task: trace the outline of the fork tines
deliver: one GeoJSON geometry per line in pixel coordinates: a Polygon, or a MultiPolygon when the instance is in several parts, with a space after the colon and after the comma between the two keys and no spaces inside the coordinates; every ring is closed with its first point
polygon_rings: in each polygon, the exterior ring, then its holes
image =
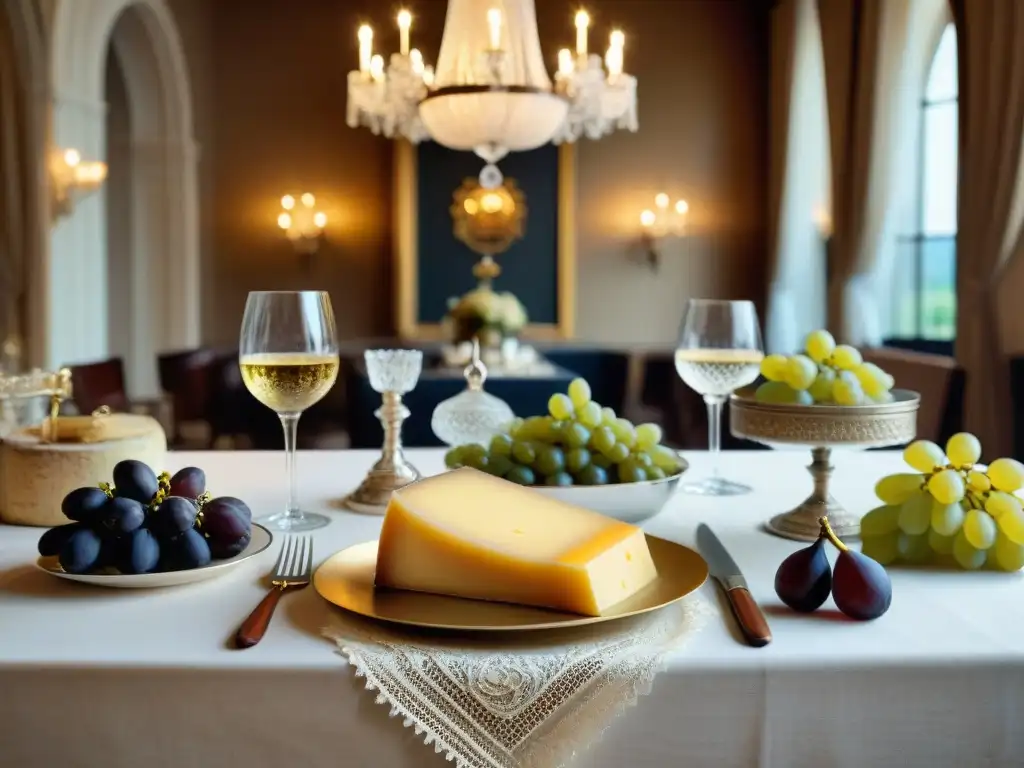
{"type": "Polygon", "coordinates": [[[298,580],[308,580],[312,569],[312,536],[288,536],[283,544],[279,557],[276,563],[273,577],[273,581],[298,580]]]}

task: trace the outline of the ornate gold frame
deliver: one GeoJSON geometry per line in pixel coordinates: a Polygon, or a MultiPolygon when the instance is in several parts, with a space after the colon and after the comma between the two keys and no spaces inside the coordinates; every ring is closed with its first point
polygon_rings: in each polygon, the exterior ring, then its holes
{"type": "MultiPolygon", "coordinates": [[[[394,163],[394,226],[395,238],[394,257],[396,288],[395,321],[399,336],[408,339],[439,340],[444,337],[440,323],[417,323],[417,279],[418,275],[417,230],[418,217],[417,180],[418,167],[415,146],[405,141],[396,141],[394,163]]],[[[526,339],[547,340],[573,338],[575,331],[576,267],[576,158],[574,144],[564,144],[559,147],[558,174],[558,323],[528,324],[523,334],[526,339]]]]}

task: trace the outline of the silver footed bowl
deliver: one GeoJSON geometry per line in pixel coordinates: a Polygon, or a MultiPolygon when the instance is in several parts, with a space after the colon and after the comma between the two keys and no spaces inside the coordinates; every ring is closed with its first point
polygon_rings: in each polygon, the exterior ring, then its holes
{"type": "Polygon", "coordinates": [[[675,492],[681,477],[688,467],[683,459],[680,473],[661,479],[650,481],[592,486],[535,486],[534,490],[546,496],[567,503],[586,508],[627,523],[636,523],[658,514],[675,492]]]}

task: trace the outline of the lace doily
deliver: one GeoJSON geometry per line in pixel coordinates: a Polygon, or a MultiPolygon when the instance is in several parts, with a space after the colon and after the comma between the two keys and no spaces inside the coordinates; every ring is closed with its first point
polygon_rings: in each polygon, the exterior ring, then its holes
{"type": "Polygon", "coordinates": [[[540,633],[507,633],[498,638],[403,633],[349,616],[338,616],[324,634],[335,641],[368,689],[377,691],[376,702],[390,707],[391,712],[459,768],[558,768],[600,737],[613,719],[649,691],[654,678],[662,667],[665,655],[702,627],[716,610],[697,594],[653,614],[601,625],[540,633]]]}

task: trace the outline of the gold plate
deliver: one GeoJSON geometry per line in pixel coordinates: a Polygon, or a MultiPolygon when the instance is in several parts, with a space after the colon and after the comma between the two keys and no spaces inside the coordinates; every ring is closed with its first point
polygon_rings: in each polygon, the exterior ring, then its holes
{"type": "Polygon", "coordinates": [[[655,610],[677,601],[699,588],[708,577],[708,567],[703,558],[693,550],[665,539],[647,535],[648,546],[658,572],[658,578],[634,596],[614,606],[603,616],[594,617],[510,604],[459,598],[418,592],[375,588],[374,581],[378,542],[372,541],[352,546],[331,556],[315,572],[313,582],[315,589],[326,600],[340,607],[366,617],[382,621],[425,628],[470,631],[510,631],[541,630],[579,626],[619,619],[655,610]]]}

